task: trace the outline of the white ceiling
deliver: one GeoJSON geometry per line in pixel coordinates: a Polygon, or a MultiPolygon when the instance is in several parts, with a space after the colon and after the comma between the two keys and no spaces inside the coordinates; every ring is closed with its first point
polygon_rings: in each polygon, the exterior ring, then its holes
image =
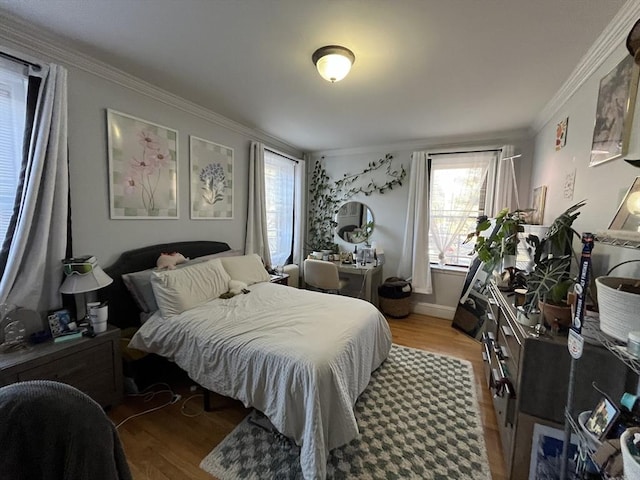
{"type": "Polygon", "coordinates": [[[369,146],[432,138],[475,136],[530,127],[623,4],[622,0],[47,0],[0,0],[0,14],[19,18],[73,42],[74,48],[251,128],[257,128],[305,151],[369,146]],[[357,55],[351,74],[340,83],[330,84],[317,74],[310,58],[314,50],[326,44],[345,45],[357,55]]]}

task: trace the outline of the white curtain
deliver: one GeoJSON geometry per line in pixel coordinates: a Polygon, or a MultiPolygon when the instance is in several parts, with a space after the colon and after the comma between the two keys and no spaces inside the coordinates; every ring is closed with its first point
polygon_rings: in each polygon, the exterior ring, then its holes
{"type": "Polygon", "coordinates": [[[0,283],[0,303],[10,303],[42,312],[61,306],[61,297],[58,291],[62,277],[62,260],[65,256],[67,240],[68,200],[69,193],[67,147],[67,71],[62,67],[51,64],[36,75],[42,80],[30,81],[30,92],[37,88],[37,99],[31,110],[33,121],[26,125],[25,139],[28,138],[28,151],[24,157],[21,192],[18,208],[12,220],[13,234],[8,234],[2,254],[6,262],[0,283]]]}
{"type": "MultiPolygon", "coordinates": [[[[511,211],[513,210],[513,203],[515,179],[513,167],[514,145],[503,145],[498,163],[496,189],[492,210],[486,213],[491,217],[495,217],[502,209],[507,208],[511,211]]],[[[519,202],[518,198],[515,202],[519,202]]]]}
{"type": "Polygon", "coordinates": [[[428,156],[426,152],[413,152],[411,159],[411,163],[408,204],[403,246],[398,269],[398,276],[407,279],[411,279],[413,292],[428,294],[432,293],[432,284],[428,253],[429,247],[428,243],[429,223],[429,185],[428,156]]]}
{"type": "Polygon", "coordinates": [[[455,242],[460,242],[461,235],[469,232],[468,222],[470,217],[476,217],[478,213],[479,193],[486,178],[491,162],[496,157],[492,151],[451,155],[446,154],[432,159],[430,176],[433,182],[431,190],[431,206],[439,204],[450,206],[445,210],[439,210],[432,208],[430,212],[430,237],[437,248],[439,263],[443,265],[447,263],[446,253],[455,242]],[[434,185],[446,186],[446,188],[433,189],[434,185]]]}
{"type": "Polygon", "coordinates": [[[283,266],[291,254],[292,248],[294,228],[295,162],[276,153],[265,150],[265,182],[266,216],[268,239],[271,260],[274,266],[283,266]]]}
{"type": "Polygon", "coordinates": [[[299,160],[295,166],[295,181],[294,204],[294,221],[293,244],[293,264],[301,265],[304,258],[304,246],[303,242],[304,234],[304,227],[306,224],[306,169],[304,160],[299,160]]]}
{"type": "Polygon", "coordinates": [[[250,148],[249,192],[247,222],[245,246],[245,254],[257,253],[262,259],[265,265],[271,265],[271,259],[269,249],[266,215],[265,184],[264,145],[258,142],[252,142],[250,148]]]}

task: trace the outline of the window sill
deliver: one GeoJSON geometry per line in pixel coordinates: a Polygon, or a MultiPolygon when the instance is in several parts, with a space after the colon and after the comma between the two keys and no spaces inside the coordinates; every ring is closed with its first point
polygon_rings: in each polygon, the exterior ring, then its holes
{"type": "Polygon", "coordinates": [[[468,267],[459,266],[445,265],[434,264],[430,264],[430,268],[435,271],[439,271],[441,273],[459,275],[465,275],[468,271],[468,267]]]}

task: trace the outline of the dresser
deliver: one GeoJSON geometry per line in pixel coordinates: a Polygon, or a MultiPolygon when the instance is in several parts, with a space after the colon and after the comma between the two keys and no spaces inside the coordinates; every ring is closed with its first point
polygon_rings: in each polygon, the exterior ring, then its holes
{"type": "Polygon", "coordinates": [[[122,363],[119,348],[120,330],[110,326],[106,332],[98,334],[93,338],[84,337],[59,343],[47,342],[9,353],[0,353],[0,386],[22,381],[37,380],[52,380],[69,384],[84,392],[103,407],[115,406],[122,400],[123,390],[122,363]]]}
{"type": "MultiPolygon", "coordinates": [[[[489,311],[482,340],[485,365],[485,379],[491,391],[507,470],[510,480],[528,479],[534,430],[536,424],[557,429],[561,439],[564,426],[564,410],[566,402],[571,358],[568,351],[566,335],[548,335],[537,337],[533,329],[517,322],[513,294],[503,292],[490,282],[485,293],[489,301],[489,311]]],[[[604,391],[614,398],[619,398],[633,381],[625,367],[606,349],[596,345],[585,345],[580,370],[576,374],[573,411],[591,410],[602,396],[591,386],[594,381],[604,391]]]]}

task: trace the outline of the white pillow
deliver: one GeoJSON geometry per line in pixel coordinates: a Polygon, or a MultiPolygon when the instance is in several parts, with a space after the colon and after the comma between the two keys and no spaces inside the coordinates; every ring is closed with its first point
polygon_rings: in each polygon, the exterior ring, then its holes
{"type": "Polygon", "coordinates": [[[151,272],[151,283],[157,304],[163,317],[168,318],[215,298],[217,298],[228,290],[229,275],[225,270],[218,258],[209,261],[196,264],[180,269],[151,272]]]}
{"type": "Polygon", "coordinates": [[[232,280],[240,281],[250,285],[261,282],[270,282],[270,275],[266,270],[259,255],[254,254],[239,256],[220,258],[222,264],[232,280]]]}

